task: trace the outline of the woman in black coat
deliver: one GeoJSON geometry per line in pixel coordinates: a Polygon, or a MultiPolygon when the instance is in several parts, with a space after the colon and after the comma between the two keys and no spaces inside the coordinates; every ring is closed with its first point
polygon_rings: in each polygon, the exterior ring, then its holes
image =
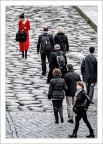
{"type": "Polygon", "coordinates": [[[51,78],[49,89],[48,95],[48,99],[52,99],[54,113],[55,119],[55,123],[57,123],[57,125],[59,121],[58,112],[59,112],[61,120],[61,124],[62,123],[64,122],[63,115],[63,109],[62,105],[64,97],[65,96],[64,91],[68,90],[67,89],[67,87],[65,82],[63,78],[61,78],[61,70],[56,68],[53,70],[53,74],[54,78],[52,80],[51,78]]]}
{"type": "Polygon", "coordinates": [[[91,100],[90,100],[89,96],[87,96],[85,89],[84,91],[84,86],[83,82],[79,81],[78,83],[77,81],[77,92],[78,90],[77,98],[75,104],[73,108],[73,111],[77,114],[75,120],[76,120],[75,127],[73,131],[73,134],[68,136],[71,138],[77,138],[77,132],[79,127],[79,123],[81,119],[82,117],[83,119],[83,120],[87,126],[89,130],[90,134],[87,136],[85,137],[89,138],[93,138],[95,137],[94,132],[94,131],[91,126],[87,118],[87,116],[86,112],[89,106],[91,100]]]}
{"type": "Polygon", "coordinates": [[[58,27],[57,31],[58,31],[54,38],[54,40],[55,44],[59,44],[60,46],[60,50],[66,52],[70,51],[69,50],[69,45],[67,36],[65,35],[63,27],[59,26],[61,27],[58,27]]]}

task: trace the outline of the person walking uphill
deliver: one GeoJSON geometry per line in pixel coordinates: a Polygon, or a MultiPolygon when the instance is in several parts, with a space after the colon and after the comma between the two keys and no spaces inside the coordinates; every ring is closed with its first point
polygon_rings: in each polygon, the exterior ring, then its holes
{"type": "Polygon", "coordinates": [[[97,60],[95,56],[94,55],[95,48],[94,47],[90,47],[89,50],[90,54],[85,57],[85,59],[83,59],[81,66],[81,73],[83,77],[83,80],[86,84],[87,92],[87,96],[88,94],[91,100],[91,103],[93,103],[92,98],[93,100],[94,88],[95,84],[97,81],[97,60]]]}
{"type": "Polygon", "coordinates": [[[64,79],[66,83],[66,84],[68,87],[68,91],[66,91],[66,98],[67,106],[68,118],[68,122],[72,122],[73,123],[74,122],[73,117],[74,117],[73,108],[74,102],[74,98],[76,91],[76,83],[77,81],[81,81],[80,75],[74,72],[73,65],[72,64],[68,64],[67,66],[67,70],[68,70],[67,74],[65,74],[64,79]]]}
{"type": "Polygon", "coordinates": [[[24,31],[27,35],[27,40],[23,42],[19,42],[20,51],[22,52],[22,58],[24,58],[24,54],[25,56],[25,60],[27,57],[27,52],[29,48],[29,43],[30,45],[29,40],[29,36],[30,24],[29,20],[25,19],[24,13],[22,14],[21,14],[19,18],[20,18],[19,23],[18,21],[19,30],[20,32],[24,31]],[[24,53],[25,51],[25,54],[24,53]]]}
{"type": "Polygon", "coordinates": [[[47,79],[47,82],[48,84],[53,77],[53,74],[52,73],[55,68],[59,68],[60,69],[62,73],[62,78],[64,76],[66,72],[66,68],[67,60],[65,52],[62,52],[60,49],[60,45],[59,44],[55,44],[54,47],[54,51],[50,54],[49,65],[49,71],[47,79]]]}
{"type": "Polygon", "coordinates": [[[49,62],[50,54],[53,50],[54,44],[53,36],[54,35],[48,34],[48,27],[44,27],[43,30],[44,31],[43,34],[39,35],[38,39],[37,48],[37,53],[39,54],[40,52],[41,56],[42,70],[42,75],[46,75],[46,55],[49,62]]]}
{"type": "Polygon", "coordinates": [[[66,52],[70,51],[69,50],[69,45],[67,36],[65,35],[63,27],[60,26],[59,28],[58,26],[57,33],[54,38],[54,40],[55,44],[59,44],[60,46],[60,50],[66,52]]]}
{"type": "Polygon", "coordinates": [[[51,78],[48,94],[48,99],[52,99],[54,113],[55,119],[55,123],[59,124],[57,123],[59,123],[59,119],[58,112],[59,112],[61,120],[61,124],[62,123],[64,122],[63,115],[63,107],[62,105],[64,97],[65,96],[64,91],[68,90],[67,89],[66,83],[65,82],[63,78],[61,78],[61,73],[60,69],[55,69],[54,68],[53,73],[54,78],[52,80],[51,78]]]}
{"type": "Polygon", "coordinates": [[[77,81],[77,92],[78,90],[77,98],[75,104],[73,108],[73,111],[77,114],[75,118],[75,127],[73,131],[73,134],[68,136],[71,138],[77,138],[77,132],[79,127],[79,123],[81,119],[82,117],[83,119],[83,120],[87,126],[89,130],[90,134],[85,137],[89,138],[93,138],[95,137],[94,132],[94,131],[91,126],[87,118],[87,116],[86,112],[90,104],[90,99],[88,95],[87,96],[85,89],[84,91],[84,86],[83,82],[79,81],[78,83],[77,81]]]}

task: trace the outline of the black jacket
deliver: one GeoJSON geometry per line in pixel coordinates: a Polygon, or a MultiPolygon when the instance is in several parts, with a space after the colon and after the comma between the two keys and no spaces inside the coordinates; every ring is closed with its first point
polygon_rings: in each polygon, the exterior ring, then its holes
{"type": "Polygon", "coordinates": [[[85,57],[86,58],[82,61],[81,68],[81,73],[83,77],[83,81],[87,83],[90,83],[88,82],[93,83],[97,82],[97,60],[95,56],[93,55],[95,54],[89,54],[89,55],[85,57]]]}
{"type": "Polygon", "coordinates": [[[44,33],[40,35],[39,35],[38,39],[37,48],[37,52],[40,52],[41,54],[45,53],[46,54],[41,48],[41,41],[43,34],[46,35],[48,35],[50,39],[51,46],[51,50],[47,53],[51,53],[53,50],[54,44],[53,35],[49,34],[46,32],[44,33]]]}
{"type": "Polygon", "coordinates": [[[76,74],[72,68],[66,75],[65,73],[64,79],[66,83],[66,84],[68,87],[68,91],[66,91],[66,96],[70,96],[74,97],[76,92],[76,83],[77,81],[81,81],[81,78],[80,77],[77,73],[76,74]]]}
{"type": "Polygon", "coordinates": [[[57,33],[54,38],[54,40],[55,44],[59,44],[62,52],[63,50],[64,52],[69,51],[69,45],[67,35],[66,37],[65,33],[57,33]]]}
{"type": "Polygon", "coordinates": [[[77,98],[74,105],[73,110],[75,113],[80,113],[80,111],[87,110],[89,106],[91,101],[88,95],[87,95],[85,90],[81,90],[77,95],[76,98],[77,96],[77,98]]]}
{"type": "Polygon", "coordinates": [[[49,89],[48,95],[48,99],[52,99],[50,98],[57,99],[63,99],[65,95],[64,92],[66,89],[67,91],[67,87],[65,82],[64,79],[59,76],[54,77],[52,80],[51,78],[49,89]]]}
{"type": "Polygon", "coordinates": [[[65,66],[66,68],[67,61],[66,57],[65,52],[59,51],[61,50],[59,50],[52,52],[50,55],[49,63],[49,67],[50,69],[59,68],[57,61],[57,55],[60,55],[61,53],[62,52],[62,54],[65,59],[65,66]]]}

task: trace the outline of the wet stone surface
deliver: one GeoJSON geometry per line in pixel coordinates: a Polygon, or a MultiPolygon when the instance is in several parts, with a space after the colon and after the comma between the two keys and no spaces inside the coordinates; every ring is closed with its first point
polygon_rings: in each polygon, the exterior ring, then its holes
{"type": "MultiPolygon", "coordinates": [[[[16,126],[19,137],[29,137],[28,131],[23,135],[23,131],[21,131],[19,127],[19,124],[22,118],[22,114],[25,115],[27,111],[29,113],[25,116],[31,115],[34,119],[38,115],[42,115],[45,122],[46,114],[47,112],[48,126],[43,121],[44,128],[50,126],[49,130],[52,128],[53,122],[49,121],[50,117],[48,116],[53,116],[49,114],[52,112],[52,106],[51,102],[47,98],[48,89],[49,85],[46,83],[47,77],[45,76],[41,76],[41,66],[40,55],[37,55],[36,50],[38,35],[42,33],[43,26],[48,25],[49,27],[49,32],[55,35],[58,26],[63,26],[66,33],[68,37],[70,47],[70,51],[67,54],[67,59],[68,63],[72,63],[76,72],[80,73],[80,65],[83,57],[89,53],[88,50],[90,46],[94,46],[96,49],[95,55],[97,56],[97,34],[78,14],[75,9],[72,8],[72,6],[42,6],[38,7],[34,6],[23,7],[17,6],[7,6],[6,9],[6,109],[11,115],[16,126]],[[18,18],[19,14],[25,10],[26,17],[30,20],[31,29],[29,33],[30,33],[30,47],[28,51],[28,57],[26,60],[21,58],[21,54],[19,48],[18,42],[15,41],[15,34],[18,29],[18,18]],[[15,120],[17,114],[20,119],[15,120]]],[[[44,135],[40,136],[41,137],[59,137],[63,138],[68,136],[63,134],[62,136],[58,134],[54,136],[48,131],[48,136],[45,130],[44,135]]],[[[33,121],[33,126],[37,128],[38,127],[37,131],[40,132],[41,128],[36,124],[35,126],[36,121],[33,121]]],[[[33,133],[32,133],[30,137],[35,137],[35,138],[40,137],[33,133]]],[[[13,137],[10,135],[8,136],[8,121],[7,123],[7,137],[13,137]]],[[[66,112],[66,103],[64,99],[64,109],[66,112]]],[[[61,125],[56,127],[57,129],[61,128],[61,125]]],[[[47,63],[47,74],[48,72],[48,61],[47,63]]],[[[94,122],[96,126],[96,117],[94,122]]],[[[67,114],[65,111],[65,118],[67,114]]],[[[54,124],[54,131],[56,129],[54,124]]],[[[25,128],[28,129],[29,125],[25,128]]],[[[96,104],[92,106],[96,107],[96,104]]],[[[39,119],[37,121],[41,123],[39,119]]],[[[64,125],[67,123],[63,124],[64,125]]],[[[26,131],[24,127],[24,129],[26,131]]]]}

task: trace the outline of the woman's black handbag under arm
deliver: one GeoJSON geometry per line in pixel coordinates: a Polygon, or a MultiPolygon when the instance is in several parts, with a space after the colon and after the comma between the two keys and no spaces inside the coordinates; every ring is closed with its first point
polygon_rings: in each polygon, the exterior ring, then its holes
{"type": "Polygon", "coordinates": [[[18,42],[23,42],[27,40],[27,35],[24,31],[22,32],[18,31],[16,34],[16,36],[15,40],[18,42]]]}

